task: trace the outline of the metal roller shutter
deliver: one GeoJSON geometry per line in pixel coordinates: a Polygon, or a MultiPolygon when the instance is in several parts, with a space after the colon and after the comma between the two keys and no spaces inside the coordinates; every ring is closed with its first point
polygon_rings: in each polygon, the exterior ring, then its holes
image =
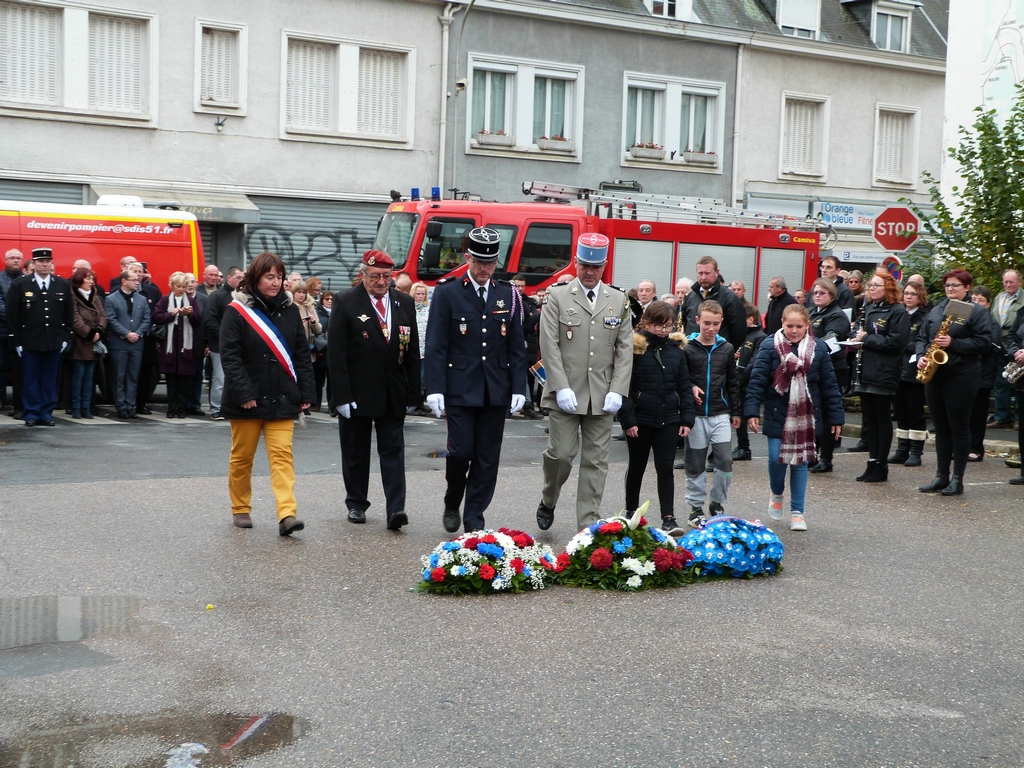
{"type": "Polygon", "coordinates": [[[74,184],[0,179],[0,199],[63,204],[83,204],[84,199],[83,184],[74,184]]]}
{"type": "Polygon", "coordinates": [[[788,293],[792,294],[803,287],[804,278],[805,252],[801,250],[761,248],[761,271],[757,295],[760,302],[758,306],[766,311],[770,297],[768,291],[770,281],[773,277],[780,276],[786,281],[788,293]]]}
{"type": "Polygon", "coordinates": [[[671,278],[673,242],[623,239],[616,239],[614,246],[613,273],[613,284],[625,290],[637,287],[641,280],[653,280],[659,293],[664,293],[671,289],[671,278]]]}
{"type": "Polygon", "coordinates": [[[211,222],[199,222],[199,228],[202,242],[204,257],[205,264],[216,264],[216,253],[215,224],[211,222]]]}
{"type": "Polygon", "coordinates": [[[756,249],[752,247],[711,245],[687,243],[679,243],[677,253],[677,278],[686,277],[696,281],[696,263],[702,256],[711,256],[716,260],[720,274],[727,284],[737,280],[744,283],[748,296],[754,296],[756,249]]]}
{"type": "Polygon", "coordinates": [[[378,221],[387,209],[387,204],[327,201],[250,195],[249,199],[260,209],[260,223],[247,226],[245,246],[248,260],[264,250],[274,252],[283,259],[289,271],[297,271],[305,278],[316,276],[322,280],[325,289],[335,291],[349,287],[361,261],[362,253],[371,247],[376,234],[378,221]]]}

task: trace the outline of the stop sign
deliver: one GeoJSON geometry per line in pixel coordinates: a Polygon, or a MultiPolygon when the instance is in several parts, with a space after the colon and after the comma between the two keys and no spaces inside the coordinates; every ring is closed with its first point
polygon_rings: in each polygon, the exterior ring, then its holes
{"type": "Polygon", "coordinates": [[[918,238],[920,229],[920,221],[915,213],[905,206],[892,206],[887,208],[876,217],[873,228],[873,238],[885,251],[900,253],[911,248],[918,238]]]}

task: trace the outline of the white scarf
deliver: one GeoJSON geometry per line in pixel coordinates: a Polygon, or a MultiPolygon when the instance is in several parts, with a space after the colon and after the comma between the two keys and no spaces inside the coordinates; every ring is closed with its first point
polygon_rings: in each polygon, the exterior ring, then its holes
{"type": "MultiPolygon", "coordinates": [[[[193,334],[190,320],[183,313],[178,313],[169,325],[168,332],[168,346],[170,348],[173,343],[174,328],[180,320],[182,329],[182,342],[181,351],[191,350],[193,343],[193,334]]],[[[177,297],[172,294],[169,297],[168,310],[174,307],[191,307],[187,294],[177,297]]],[[[173,349],[169,348],[169,353],[173,353],[173,349]]]]}

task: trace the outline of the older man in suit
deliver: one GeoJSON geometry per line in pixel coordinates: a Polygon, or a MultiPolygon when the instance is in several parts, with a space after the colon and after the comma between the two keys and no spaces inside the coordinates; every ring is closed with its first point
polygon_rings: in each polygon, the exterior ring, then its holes
{"type": "Polygon", "coordinates": [[[370,505],[368,498],[371,433],[376,428],[377,446],[386,503],[387,529],[396,531],[409,522],[405,511],[406,489],[404,454],[404,422],[407,406],[418,404],[420,389],[420,359],[415,304],[411,296],[391,288],[394,263],[385,252],[374,250],[364,252],[359,274],[360,283],[335,298],[328,330],[328,358],[332,389],[330,407],[338,412],[343,474],[349,523],[366,523],[366,511],[370,505]]]}
{"type": "Polygon", "coordinates": [[[104,306],[108,319],[109,338],[108,349],[113,362],[114,380],[113,388],[115,407],[120,418],[136,418],[136,402],[139,374],[143,362],[144,336],[151,326],[151,315],[148,300],[138,292],[140,277],[137,270],[126,269],[119,278],[120,287],[107,295],[104,306]]]}
{"type": "Polygon", "coordinates": [[[576,504],[577,524],[581,529],[598,519],[608,467],[608,459],[613,417],[628,394],[632,368],[633,352],[629,302],[623,291],[602,282],[609,244],[608,238],[595,232],[579,237],[575,259],[577,278],[568,283],[551,287],[540,325],[540,345],[547,378],[542,403],[549,411],[549,441],[543,456],[543,487],[541,501],[537,509],[537,524],[543,530],[550,528],[561,488],[570,474],[575,456],[582,446],[576,504]]]}

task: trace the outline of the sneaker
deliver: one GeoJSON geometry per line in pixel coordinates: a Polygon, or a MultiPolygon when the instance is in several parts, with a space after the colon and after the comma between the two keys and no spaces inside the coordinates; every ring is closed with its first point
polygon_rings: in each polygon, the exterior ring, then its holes
{"type": "Polygon", "coordinates": [[[784,517],[783,508],[783,497],[772,494],[770,495],[769,510],[769,514],[772,519],[776,520],[780,520],[784,517]]]}
{"type": "Polygon", "coordinates": [[[668,532],[678,527],[675,517],[670,515],[662,518],[661,526],[661,530],[668,532]]]}
{"type": "Polygon", "coordinates": [[[807,531],[807,525],[802,514],[800,513],[793,513],[791,519],[791,525],[790,527],[792,531],[807,531]]]}
{"type": "Polygon", "coordinates": [[[712,517],[724,514],[725,512],[724,507],[720,503],[714,502],[709,503],[709,509],[708,514],[712,517]]]}
{"type": "Polygon", "coordinates": [[[219,411],[211,412],[211,419],[215,421],[221,421],[225,420],[225,416],[224,418],[219,411]]]}
{"type": "Polygon", "coordinates": [[[688,524],[693,528],[698,528],[707,521],[702,508],[692,508],[688,520],[688,524]]]}

